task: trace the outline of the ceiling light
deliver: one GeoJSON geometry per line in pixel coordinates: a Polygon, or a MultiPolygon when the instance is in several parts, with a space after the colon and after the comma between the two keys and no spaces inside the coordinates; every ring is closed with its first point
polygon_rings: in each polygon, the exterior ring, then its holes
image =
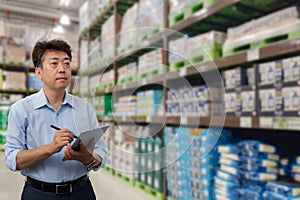
{"type": "Polygon", "coordinates": [[[62,26],[60,25],[58,25],[53,28],[53,32],[58,33],[64,33],[65,32],[62,26]]]}
{"type": "Polygon", "coordinates": [[[65,25],[70,25],[70,19],[68,15],[64,14],[63,14],[60,19],[60,24],[65,25]]]}

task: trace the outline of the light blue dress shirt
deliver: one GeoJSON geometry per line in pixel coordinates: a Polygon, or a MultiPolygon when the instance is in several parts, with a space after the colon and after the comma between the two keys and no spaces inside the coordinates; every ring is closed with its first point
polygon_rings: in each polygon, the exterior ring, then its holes
{"type": "MultiPolygon", "coordinates": [[[[16,155],[20,150],[33,149],[42,145],[49,144],[52,140],[56,130],[49,128],[51,124],[61,128],[66,128],[72,131],[75,135],[79,135],[83,131],[89,130],[100,126],[99,125],[95,113],[91,105],[86,101],[70,94],[66,92],[65,98],[59,109],[57,111],[49,104],[43,91],[43,88],[39,92],[22,99],[11,106],[8,121],[8,126],[6,138],[6,144],[4,145],[6,157],[6,164],[9,169],[16,171],[16,155]]],[[[86,168],[81,162],[73,160],[62,161],[66,146],[59,152],[54,154],[33,167],[21,170],[21,174],[41,181],[50,182],[63,182],[73,180],[86,174],[91,170],[86,168]]],[[[107,155],[107,148],[103,139],[101,137],[95,145],[94,153],[96,153],[103,158],[102,165],[105,164],[107,155]]],[[[95,170],[99,168],[94,168],[95,170]]]]}

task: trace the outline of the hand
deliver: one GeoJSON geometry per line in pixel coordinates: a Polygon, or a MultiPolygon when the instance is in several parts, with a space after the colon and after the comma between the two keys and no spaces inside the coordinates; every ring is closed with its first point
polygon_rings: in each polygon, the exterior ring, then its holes
{"type": "Polygon", "coordinates": [[[71,131],[67,129],[63,129],[56,131],[53,139],[51,143],[49,144],[52,146],[54,154],[62,150],[61,149],[72,141],[75,134],[71,131]]]}
{"type": "Polygon", "coordinates": [[[93,155],[87,148],[83,143],[81,140],[79,143],[80,150],[78,151],[74,151],[69,143],[68,145],[67,143],[67,147],[64,153],[64,156],[66,160],[76,160],[81,162],[85,165],[89,164],[94,158],[93,155]]]}

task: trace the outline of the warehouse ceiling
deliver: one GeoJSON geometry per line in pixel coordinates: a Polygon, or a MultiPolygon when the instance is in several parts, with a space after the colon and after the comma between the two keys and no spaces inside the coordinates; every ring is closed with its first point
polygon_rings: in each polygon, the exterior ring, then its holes
{"type": "Polygon", "coordinates": [[[15,42],[24,44],[26,46],[32,45],[33,41],[42,36],[53,37],[67,37],[71,43],[76,42],[78,38],[79,9],[86,0],[0,0],[0,36],[5,37],[9,37],[13,38],[15,42]],[[64,31],[65,29],[65,34],[52,32],[54,27],[59,24],[59,20],[63,14],[67,14],[69,16],[71,23],[69,26],[63,26],[64,31]]]}

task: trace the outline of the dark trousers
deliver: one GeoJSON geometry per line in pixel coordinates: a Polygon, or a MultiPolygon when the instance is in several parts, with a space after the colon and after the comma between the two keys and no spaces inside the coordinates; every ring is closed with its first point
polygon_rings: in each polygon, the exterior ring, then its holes
{"type": "Polygon", "coordinates": [[[58,195],[54,193],[50,192],[44,192],[33,187],[25,183],[23,190],[21,199],[24,200],[96,200],[96,197],[92,186],[90,180],[89,180],[81,187],[76,189],[76,190],[69,194],[62,195],[58,195]]]}

